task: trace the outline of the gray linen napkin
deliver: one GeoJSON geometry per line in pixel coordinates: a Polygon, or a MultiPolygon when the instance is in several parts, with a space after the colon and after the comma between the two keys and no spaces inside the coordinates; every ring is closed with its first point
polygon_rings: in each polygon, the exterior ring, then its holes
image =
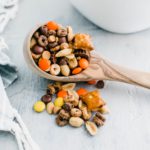
{"type": "Polygon", "coordinates": [[[4,81],[5,87],[6,87],[12,83],[17,77],[17,72],[16,68],[6,53],[6,52],[8,48],[3,39],[3,38],[0,37],[0,131],[6,131],[12,133],[16,138],[18,145],[19,150],[40,150],[39,146],[34,142],[29,133],[29,132],[26,127],[19,114],[11,105],[5,91],[3,83],[4,81]]]}
{"type": "Polygon", "coordinates": [[[8,47],[5,43],[3,38],[1,36],[0,39],[0,75],[2,78],[5,88],[9,86],[16,78],[17,80],[17,70],[15,66],[12,62],[8,56],[7,51],[8,53],[8,47]]]}

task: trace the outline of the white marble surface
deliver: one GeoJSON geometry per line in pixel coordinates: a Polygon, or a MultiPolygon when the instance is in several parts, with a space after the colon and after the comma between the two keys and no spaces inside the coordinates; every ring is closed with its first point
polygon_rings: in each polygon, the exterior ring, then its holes
{"type": "MultiPolygon", "coordinates": [[[[30,70],[28,68],[24,60],[22,51],[23,41],[27,33],[33,26],[39,22],[44,22],[48,20],[55,19],[62,23],[72,25],[76,32],[77,31],[86,32],[92,35],[97,52],[112,60],[114,62],[129,67],[146,71],[150,71],[150,29],[139,33],[126,35],[120,35],[107,32],[95,26],[78,13],[70,4],[67,0],[62,1],[58,0],[53,1],[51,0],[21,0],[19,11],[17,18],[11,22],[9,24],[3,34],[10,48],[10,52],[12,59],[16,64],[18,68],[18,73],[19,77],[17,81],[7,89],[7,93],[13,106],[18,110],[30,131],[32,136],[40,146],[42,150],[61,150],[83,150],[81,149],[90,150],[134,150],[149,150],[150,144],[150,91],[146,89],[121,83],[106,81],[106,86],[101,92],[111,111],[111,112],[107,117],[106,125],[100,129],[98,134],[94,137],[89,136],[83,128],[75,129],[68,127],[61,128],[55,125],[54,116],[49,116],[46,112],[39,114],[34,113],[32,109],[33,103],[40,98],[43,93],[48,81],[39,77],[30,70]]],[[[0,132],[0,150],[17,150],[17,146],[14,137],[7,133],[0,132]]]]}

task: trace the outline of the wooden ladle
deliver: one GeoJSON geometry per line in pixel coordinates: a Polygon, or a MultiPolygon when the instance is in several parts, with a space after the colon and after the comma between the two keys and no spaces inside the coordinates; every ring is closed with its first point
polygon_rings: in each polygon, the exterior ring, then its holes
{"type": "Polygon", "coordinates": [[[111,80],[123,82],[127,83],[141,86],[146,88],[150,88],[150,73],[134,70],[129,69],[112,63],[108,60],[96,54],[91,54],[90,60],[90,64],[88,68],[79,74],[77,75],[73,75],[68,77],[60,76],[54,76],[47,73],[41,70],[35,63],[31,55],[30,46],[30,42],[31,38],[34,33],[41,25],[39,25],[31,31],[25,40],[24,45],[24,53],[25,59],[27,63],[32,69],[35,73],[37,73],[41,76],[48,79],[52,80],[65,82],[69,82],[86,81],[95,79],[98,80],[111,80]]]}

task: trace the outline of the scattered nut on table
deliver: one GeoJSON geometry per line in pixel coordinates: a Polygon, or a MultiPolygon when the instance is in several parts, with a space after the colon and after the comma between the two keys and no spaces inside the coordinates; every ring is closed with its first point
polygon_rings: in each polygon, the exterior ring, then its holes
{"type": "Polygon", "coordinates": [[[89,121],[88,120],[85,124],[86,128],[90,135],[96,135],[97,133],[97,127],[93,122],[89,121]]]}
{"type": "MultiPolygon", "coordinates": [[[[35,103],[33,107],[34,111],[39,112],[45,111],[45,107],[48,114],[52,114],[56,115],[56,123],[57,125],[62,127],[68,125],[68,124],[73,127],[78,128],[84,125],[90,135],[96,135],[97,133],[97,127],[102,127],[105,123],[106,118],[102,115],[108,113],[108,109],[106,105],[107,104],[102,101],[103,105],[101,107],[101,98],[98,91],[88,91],[87,89],[83,88],[76,89],[76,83],[69,83],[56,82],[48,84],[46,94],[43,95],[40,100],[35,103]],[[92,107],[94,109],[88,109],[92,107]],[[55,100],[53,97],[56,96],[55,100]]],[[[66,57],[65,59],[61,59],[61,64],[66,63],[66,57]]]]}
{"type": "Polygon", "coordinates": [[[78,127],[82,126],[84,122],[83,119],[82,119],[78,117],[71,117],[69,120],[69,124],[74,127],[78,127]]]}

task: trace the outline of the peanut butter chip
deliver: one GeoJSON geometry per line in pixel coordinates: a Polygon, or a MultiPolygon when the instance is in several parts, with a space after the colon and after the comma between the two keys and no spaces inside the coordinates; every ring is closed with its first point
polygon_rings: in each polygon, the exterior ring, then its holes
{"type": "Polygon", "coordinates": [[[92,44],[90,36],[87,34],[83,34],[79,33],[75,35],[75,39],[74,42],[75,40],[74,44],[74,48],[77,49],[89,50],[90,51],[94,49],[93,44],[92,44]]]}

